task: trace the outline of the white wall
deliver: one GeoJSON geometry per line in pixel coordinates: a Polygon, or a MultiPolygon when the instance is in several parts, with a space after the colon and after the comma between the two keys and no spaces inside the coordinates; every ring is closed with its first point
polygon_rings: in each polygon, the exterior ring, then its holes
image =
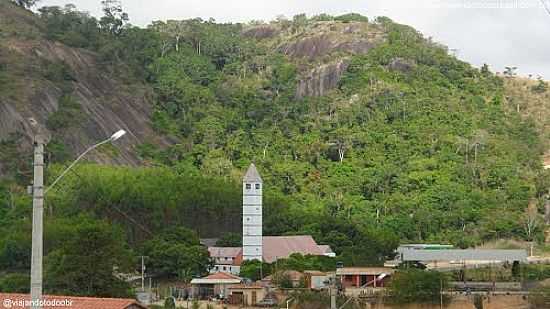
{"type": "Polygon", "coordinates": [[[243,227],[243,260],[250,260],[255,259],[262,260],[262,235],[263,231],[262,224],[263,226],[262,211],[262,190],[263,184],[254,182],[248,183],[244,182],[243,185],[243,215],[242,219],[243,227]],[[247,184],[251,188],[247,189],[247,184]],[[256,189],[258,185],[260,187],[256,189]]]}

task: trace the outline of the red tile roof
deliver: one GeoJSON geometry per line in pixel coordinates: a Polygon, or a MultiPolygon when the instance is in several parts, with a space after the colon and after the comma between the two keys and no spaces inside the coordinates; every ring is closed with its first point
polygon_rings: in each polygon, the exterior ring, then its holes
{"type": "MultiPolygon", "coordinates": [[[[325,253],[333,253],[329,245],[318,245],[310,235],[303,235],[299,236],[262,236],[263,250],[263,262],[272,263],[278,259],[287,258],[294,253],[299,253],[303,255],[325,255],[325,253]]],[[[222,257],[233,257],[232,265],[240,266],[242,262],[242,248],[238,247],[209,247],[208,249],[211,257],[215,258],[222,257]]]]}
{"type": "Polygon", "coordinates": [[[212,274],[205,277],[203,279],[241,279],[240,277],[233,275],[229,273],[222,272],[218,272],[213,274],[212,274]]]}
{"type": "Polygon", "coordinates": [[[191,280],[191,284],[193,285],[202,284],[237,284],[241,283],[242,279],[240,277],[233,275],[229,273],[219,272],[212,274],[202,278],[195,278],[191,280]]]}
{"type": "MultiPolygon", "coordinates": [[[[139,308],[145,309],[148,307],[143,306],[133,299],[98,298],[86,297],[64,296],[43,295],[43,301],[52,302],[52,306],[44,306],[43,309],[57,309],[61,308],[80,309],[116,309],[139,308]],[[62,301],[66,301],[67,306],[62,306],[53,304],[53,301],[59,302],[62,301]]],[[[7,308],[11,308],[6,305],[6,301],[16,302],[21,301],[30,300],[29,294],[0,293],[0,304],[7,308]]],[[[16,303],[12,303],[11,309],[22,308],[27,308],[29,307],[20,306],[16,303]]]]}
{"type": "Polygon", "coordinates": [[[319,247],[313,238],[307,234],[303,236],[263,236],[263,260],[268,263],[272,263],[278,259],[290,257],[289,256],[294,253],[299,253],[303,255],[324,255],[324,252],[319,247]]]}
{"type": "Polygon", "coordinates": [[[208,249],[210,256],[214,258],[227,257],[235,258],[240,252],[243,249],[240,247],[209,247],[208,249]]]}

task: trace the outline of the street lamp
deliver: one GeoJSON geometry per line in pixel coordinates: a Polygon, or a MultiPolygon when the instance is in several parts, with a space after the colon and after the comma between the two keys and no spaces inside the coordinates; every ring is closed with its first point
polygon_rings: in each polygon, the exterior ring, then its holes
{"type": "Polygon", "coordinates": [[[105,140],[90,147],[85,151],[66,169],[57,177],[54,181],[44,192],[44,194],[45,194],[56,185],[59,180],[64,177],[64,176],[73,166],[77,164],[79,160],[92,150],[104,144],[118,140],[121,137],[126,134],[126,130],[120,130],[116,132],[111,136],[111,137],[105,140]]]}
{"type": "Polygon", "coordinates": [[[111,141],[115,141],[119,139],[121,137],[126,134],[126,131],[124,130],[120,130],[116,132],[110,137],[111,141]]]}
{"type": "Polygon", "coordinates": [[[43,265],[43,214],[44,198],[45,194],[57,184],[65,175],[71,169],[88,153],[92,150],[104,144],[115,141],[127,133],[123,130],[119,130],[107,139],[88,148],[58,176],[52,184],[44,190],[44,183],[43,174],[44,160],[43,156],[44,148],[44,142],[38,138],[35,142],[34,157],[34,168],[33,197],[33,214],[32,237],[31,277],[31,304],[33,309],[41,309],[40,302],[42,298],[43,283],[42,285],[43,265]]]}

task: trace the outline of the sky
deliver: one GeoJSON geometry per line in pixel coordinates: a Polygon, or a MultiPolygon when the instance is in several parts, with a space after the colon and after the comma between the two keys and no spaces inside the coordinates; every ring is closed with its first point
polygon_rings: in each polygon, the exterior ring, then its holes
{"type": "MultiPolygon", "coordinates": [[[[377,16],[387,16],[396,22],[412,26],[428,37],[449,47],[457,57],[476,66],[488,63],[494,72],[502,72],[506,66],[517,67],[519,74],[526,76],[530,74],[535,78],[540,75],[550,81],[550,10],[545,10],[543,3],[550,9],[550,0],[361,0],[214,0],[122,0],[123,9],[129,14],[131,24],[145,26],[154,20],[183,19],[198,17],[205,19],[212,17],[219,22],[244,22],[252,20],[271,20],[280,15],[291,17],[302,12],[310,16],[322,13],[336,15],[354,12],[373,18],[377,16]]],[[[79,10],[86,11],[95,16],[101,16],[101,0],[41,0],[38,6],[75,4],[79,10]]]]}

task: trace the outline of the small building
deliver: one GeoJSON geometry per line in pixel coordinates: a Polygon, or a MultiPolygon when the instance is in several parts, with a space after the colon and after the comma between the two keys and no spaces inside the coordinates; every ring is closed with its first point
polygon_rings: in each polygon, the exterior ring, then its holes
{"type": "Polygon", "coordinates": [[[259,284],[255,283],[256,284],[244,284],[234,285],[229,287],[229,304],[248,306],[255,306],[257,303],[265,298],[267,294],[266,288],[259,284]]]}
{"type": "Polygon", "coordinates": [[[201,299],[207,299],[212,297],[221,298],[226,298],[229,293],[228,287],[236,284],[240,284],[243,280],[239,277],[228,273],[218,272],[207,276],[202,278],[196,278],[191,280],[191,284],[192,288],[191,295],[196,298],[201,299]]]}
{"type": "Polygon", "coordinates": [[[385,287],[396,270],[391,268],[381,267],[349,267],[347,268],[340,268],[335,271],[338,278],[339,278],[343,288],[350,288],[385,287]]]}
{"type": "Polygon", "coordinates": [[[262,206],[263,198],[263,181],[255,165],[251,163],[243,178],[242,187],[243,200],[242,209],[242,248],[235,248],[219,247],[215,246],[214,239],[201,239],[201,244],[207,245],[210,255],[215,261],[214,266],[210,271],[211,273],[220,272],[225,272],[233,274],[239,274],[242,261],[253,260],[258,260],[267,263],[272,263],[279,259],[284,259],[295,253],[306,255],[326,256],[333,257],[336,255],[328,245],[318,245],[311,235],[279,236],[265,236],[263,233],[263,210],[262,206]]]}
{"type": "Polygon", "coordinates": [[[319,290],[327,288],[330,275],[330,274],[325,273],[320,271],[311,270],[307,270],[305,271],[304,272],[304,277],[305,287],[311,289],[315,290],[319,290]]]}
{"type": "MultiPolygon", "coordinates": [[[[304,255],[328,256],[333,257],[335,255],[329,245],[318,245],[311,235],[298,235],[296,236],[262,236],[262,256],[263,262],[269,263],[273,263],[279,259],[287,258],[291,255],[297,253],[304,255]]],[[[237,247],[209,247],[208,249],[210,256],[214,261],[214,266],[210,271],[211,273],[222,272],[230,273],[236,275],[240,274],[240,267],[244,259],[244,252],[243,248],[237,247]]]]}
{"type": "MultiPolygon", "coordinates": [[[[76,309],[93,309],[97,308],[106,309],[147,309],[147,307],[132,299],[106,298],[83,297],[67,296],[62,296],[44,295],[42,299],[44,303],[43,309],[67,308],[76,309]]],[[[0,293],[0,303],[6,308],[28,308],[24,301],[30,301],[30,294],[0,293]]]]}
{"type": "Polygon", "coordinates": [[[212,268],[210,269],[210,273],[223,272],[230,273],[237,276],[240,272],[240,266],[242,262],[242,248],[238,247],[209,247],[208,249],[210,256],[213,260],[214,264],[212,268]]]}
{"type": "Polygon", "coordinates": [[[468,267],[476,267],[482,265],[500,264],[507,263],[517,264],[527,262],[527,251],[522,249],[432,249],[428,250],[424,249],[407,249],[400,252],[394,261],[389,262],[384,265],[398,265],[402,263],[412,263],[421,264],[429,269],[450,270],[468,267]]]}
{"type": "Polygon", "coordinates": [[[395,259],[385,262],[383,266],[392,267],[397,267],[401,264],[406,263],[421,265],[429,269],[450,270],[466,267],[474,267],[482,265],[487,265],[499,263],[521,263],[527,262],[527,251],[522,249],[455,249],[452,245],[436,244],[408,244],[406,245],[401,245],[397,248],[395,259]]]}

